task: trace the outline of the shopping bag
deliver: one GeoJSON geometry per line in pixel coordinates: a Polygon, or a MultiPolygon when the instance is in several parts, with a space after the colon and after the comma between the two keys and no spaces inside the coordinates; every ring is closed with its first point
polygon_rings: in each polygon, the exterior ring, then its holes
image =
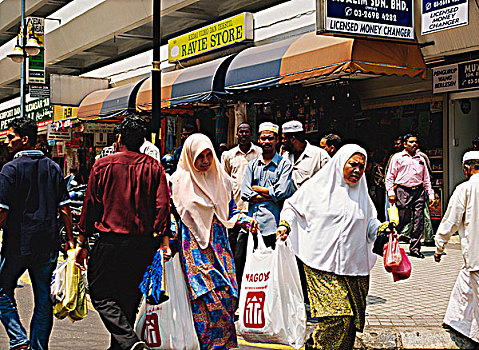
{"type": "Polygon", "coordinates": [[[172,350],[196,350],[200,348],[193,322],[193,318],[192,311],[184,276],[178,254],[164,265],[169,299],[161,304],[155,305],[151,305],[146,302],[144,298],[141,304],[134,327],[136,334],[153,350],[165,349],[172,350]]]}
{"type": "Polygon", "coordinates": [[[399,213],[396,204],[392,204],[387,210],[388,211],[389,221],[390,222],[394,223],[395,225],[399,225],[399,213]]]}
{"type": "Polygon", "coordinates": [[[404,249],[400,247],[400,251],[402,258],[400,265],[392,270],[392,273],[394,282],[401,280],[407,279],[411,276],[412,266],[404,249]]]}
{"type": "Polygon", "coordinates": [[[238,332],[246,341],[289,345],[297,349],[301,348],[304,344],[306,335],[306,313],[299,274],[294,252],[285,242],[276,242],[275,250],[265,247],[262,237],[258,233],[258,248],[253,251],[253,240],[251,235],[248,240],[247,254],[242,283],[239,304],[239,315],[238,332]]]}
{"type": "MultiPolygon", "coordinates": [[[[71,249],[67,251],[67,258],[63,272],[59,271],[60,275],[64,273],[63,282],[60,282],[61,286],[61,294],[55,294],[56,303],[54,304],[53,315],[59,319],[64,319],[72,313],[72,317],[69,318],[74,321],[87,317],[87,305],[85,288],[82,277],[81,271],[78,266],[75,265],[75,249],[71,249]]],[[[51,293],[58,291],[54,290],[53,292],[51,288],[51,293]]],[[[56,284],[54,284],[56,289],[56,284]]]]}
{"type": "Polygon", "coordinates": [[[388,243],[384,246],[383,259],[384,264],[386,271],[391,272],[392,270],[400,265],[402,258],[400,250],[399,241],[395,238],[393,234],[389,234],[389,239],[388,243]]]}
{"type": "Polygon", "coordinates": [[[50,287],[50,292],[51,299],[54,304],[60,301],[62,301],[66,293],[65,288],[65,273],[66,269],[67,261],[62,261],[53,272],[50,287]]]}

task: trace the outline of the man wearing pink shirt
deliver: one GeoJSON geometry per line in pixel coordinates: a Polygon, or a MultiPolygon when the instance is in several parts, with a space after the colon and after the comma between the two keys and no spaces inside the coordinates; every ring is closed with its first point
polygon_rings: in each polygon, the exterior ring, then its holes
{"type": "Polygon", "coordinates": [[[396,203],[399,211],[399,220],[398,233],[411,219],[411,212],[413,215],[413,230],[411,234],[410,247],[410,256],[421,258],[425,258],[421,251],[421,239],[424,229],[424,214],[425,200],[424,191],[426,191],[429,198],[429,203],[433,203],[434,195],[425,159],[416,152],[418,145],[417,137],[409,134],[404,137],[404,150],[394,155],[387,173],[385,182],[388,195],[389,203],[396,203]]]}

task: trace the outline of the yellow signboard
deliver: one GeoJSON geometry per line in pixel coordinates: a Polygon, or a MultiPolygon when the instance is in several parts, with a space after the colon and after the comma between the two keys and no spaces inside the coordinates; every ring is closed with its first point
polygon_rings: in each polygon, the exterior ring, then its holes
{"type": "Polygon", "coordinates": [[[54,105],[53,108],[53,121],[57,121],[65,119],[76,118],[77,116],[78,107],[64,106],[58,105],[54,105]]]}
{"type": "Polygon", "coordinates": [[[175,38],[168,41],[169,62],[173,62],[185,59],[217,49],[226,47],[235,43],[242,42],[248,40],[253,40],[253,14],[245,12],[236,16],[226,19],[175,38]]]}

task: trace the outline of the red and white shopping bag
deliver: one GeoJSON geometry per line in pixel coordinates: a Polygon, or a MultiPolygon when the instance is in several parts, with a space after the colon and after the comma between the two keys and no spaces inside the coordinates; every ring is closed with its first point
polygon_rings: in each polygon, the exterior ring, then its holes
{"type": "Polygon", "coordinates": [[[246,261],[242,282],[239,304],[240,314],[238,328],[238,333],[246,340],[252,342],[284,344],[299,349],[304,345],[306,333],[306,313],[299,274],[294,253],[290,247],[283,242],[276,242],[275,250],[265,247],[262,237],[258,234],[258,248],[253,251],[253,238],[249,236],[246,261]]]}
{"type": "Polygon", "coordinates": [[[193,318],[192,311],[184,276],[180,261],[178,254],[165,264],[166,283],[168,288],[169,299],[165,302],[158,305],[153,305],[147,304],[144,299],[138,313],[134,329],[140,338],[147,343],[150,349],[155,350],[196,350],[200,348],[193,322],[193,318]]]}

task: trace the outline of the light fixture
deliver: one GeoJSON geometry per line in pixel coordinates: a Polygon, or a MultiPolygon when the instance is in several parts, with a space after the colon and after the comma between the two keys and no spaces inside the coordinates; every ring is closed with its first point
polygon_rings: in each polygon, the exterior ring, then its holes
{"type": "Polygon", "coordinates": [[[14,49],[12,53],[11,53],[6,56],[16,63],[22,63],[24,59],[24,54],[22,49],[19,43],[19,36],[17,36],[17,42],[14,49]]]}
{"type": "Polygon", "coordinates": [[[24,59],[23,52],[22,48],[20,46],[16,45],[12,53],[11,53],[6,56],[13,60],[13,62],[18,63],[22,63],[24,59]]]}
{"type": "Polygon", "coordinates": [[[28,55],[33,56],[38,55],[40,52],[41,48],[36,38],[33,33],[31,33],[25,46],[25,50],[28,55]]]}

